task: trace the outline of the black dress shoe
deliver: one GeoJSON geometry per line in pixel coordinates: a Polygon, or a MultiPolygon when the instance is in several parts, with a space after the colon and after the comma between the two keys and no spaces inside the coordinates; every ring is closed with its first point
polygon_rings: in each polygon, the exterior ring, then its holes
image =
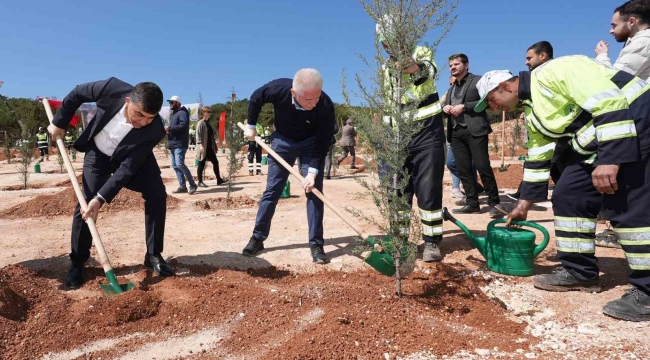
{"type": "Polygon", "coordinates": [[[228,180],[220,179],[217,180],[217,185],[222,185],[228,183],[228,180]]]}
{"type": "Polygon", "coordinates": [[[320,264],[325,264],[329,262],[329,260],[324,251],[323,245],[313,245],[310,247],[312,258],[313,263],[320,264]]]}
{"type": "Polygon", "coordinates": [[[197,186],[200,187],[206,188],[209,186],[206,184],[202,181],[201,181],[197,183],[197,186]]]}
{"type": "Polygon", "coordinates": [[[82,286],[84,278],[84,268],[85,262],[77,262],[73,261],[66,277],[65,283],[65,287],[73,290],[78,289],[82,286]]]}
{"type": "Polygon", "coordinates": [[[468,205],[466,205],[461,208],[457,209],[453,209],[452,212],[458,214],[465,214],[480,213],[480,207],[472,207],[468,205]]]}
{"type": "Polygon", "coordinates": [[[145,255],[144,266],[154,270],[158,275],[163,276],[174,276],[175,274],[171,267],[168,265],[160,254],[154,255],[148,253],[145,255]]]}
{"type": "Polygon", "coordinates": [[[245,248],[243,249],[242,254],[243,256],[252,257],[256,256],[264,250],[263,240],[259,240],[257,239],[253,236],[252,235],[249,241],[249,242],[245,248]]]}

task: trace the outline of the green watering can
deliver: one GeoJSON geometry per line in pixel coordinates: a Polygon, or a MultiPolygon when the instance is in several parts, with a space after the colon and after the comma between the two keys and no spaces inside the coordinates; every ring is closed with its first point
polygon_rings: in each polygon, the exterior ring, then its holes
{"type": "Polygon", "coordinates": [[[469,238],[486,260],[488,269],[498,273],[517,276],[529,276],[534,274],[534,258],[540,254],[546,247],[549,241],[549,233],[544,227],[538,224],[526,221],[513,221],[512,224],[534,228],[540,231],[544,237],[543,241],[538,245],[535,244],[535,233],[526,229],[510,227],[496,227],[497,224],[506,223],[506,219],[498,219],[491,221],[488,225],[486,237],[475,236],[466,226],[456,219],[448,212],[447,208],[443,208],[443,220],[451,221],[459,227],[469,238]]]}
{"type": "Polygon", "coordinates": [[[36,162],[34,166],[34,173],[41,173],[41,167],[39,162],[36,162]]]}
{"type": "MultiPolygon", "coordinates": [[[[382,243],[383,247],[377,247],[378,243],[376,239],[372,237],[367,237],[366,241],[375,248],[367,254],[363,254],[364,261],[380,273],[386,276],[391,277],[395,275],[396,273],[395,259],[391,255],[395,252],[392,240],[390,236],[384,236],[381,243],[382,243]]],[[[405,270],[403,266],[409,267],[409,258],[408,248],[404,247],[401,252],[400,257],[402,266],[400,268],[402,269],[400,275],[404,277],[409,275],[414,270],[412,269],[405,270]]],[[[411,263],[415,263],[415,259],[412,259],[411,263]]]]}
{"type": "Polygon", "coordinates": [[[290,198],[291,196],[290,185],[290,181],[287,181],[285,184],[285,185],[281,194],[281,198],[290,198]]]}
{"type": "Polygon", "coordinates": [[[264,156],[263,156],[261,161],[261,165],[266,165],[268,164],[268,160],[266,155],[264,156]]]}

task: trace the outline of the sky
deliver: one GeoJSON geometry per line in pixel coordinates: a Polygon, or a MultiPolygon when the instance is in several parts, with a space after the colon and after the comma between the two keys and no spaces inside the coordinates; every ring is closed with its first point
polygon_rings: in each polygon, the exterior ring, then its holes
{"type": "MultiPolygon", "coordinates": [[[[161,87],[166,98],[178,94],[184,103],[198,102],[198,94],[202,94],[205,104],[226,102],[233,87],[240,98],[248,98],[255,89],[273,79],[292,76],[299,68],[314,67],[323,74],[325,92],[336,102],[342,102],[341,72],[345,69],[349,89],[354,90],[353,75],[368,70],[357,54],[372,57],[375,53],[374,23],[357,0],[299,1],[280,0],[196,1],[143,0],[139,1],[51,1],[10,1],[11,6],[3,6],[0,15],[0,81],[4,82],[0,94],[11,97],[55,96],[60,100],[78,84],[107,78],[113,76],[133,84],[143,81],[153,81],[161,87]]],[[[551,41],[556,56],[581,54],[593,57],[596,43],[602,39],[610,43],[610,57],[615,60],[622,47],[608,33],[612,12],[624,1],[590,0],[556,0],[536,1],[514,0],[461,0],[456,12],[457,20],[451,31],[435,51],[436,61],[442,71],[437,85],[441,94],[448,89],[449,67],[443,68],[450,54],[465,52],[470,60],[470,71],[478,75],[494,69],[525,70],[525,52],[530,45],[541,40],[551,41]]],[[[425,39],[431,43],[439,36],[434,29],[425,39]]]]}

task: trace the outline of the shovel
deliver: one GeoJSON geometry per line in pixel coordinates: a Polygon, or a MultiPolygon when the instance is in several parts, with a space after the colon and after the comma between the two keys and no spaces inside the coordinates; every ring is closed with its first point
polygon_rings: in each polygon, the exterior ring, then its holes
{"type": "MultiPolygon", "coordinates": [[[[103,268],[107,279],[109,283],[108,285],[100,284],[100,286],[105,293],[110,296],[130,290],[134,287],[134,283],[119,284],[102,243],[94,221],[91,217],[85,221],[88,225],[103,268]]],[[[59,153],[62,157],[77,198],[82,209],[86,210],[88,206],[78,182],[73,168],[67,153],[63,140],[59,136],[56,140],[59,153]]],[[[50,105],[47,99],[42,100],[50,123],[52,123],[53,115],[50,105]]]]}
{"type": "MultiPolygon", "coordinates": [[[[390,277],[396,273],[395,262],[394,258],[387,251],[392,249],[382,249],[379,242],[373,237],[368,234],[363,230],[353,221],[347,216],[334,204],[317,189],[313,189],[311,192],[333,211],[336,215],[355,231],[362,239],[375,247],[369,256],[365,258],[365,262],[382,274],[390,277]]],[[[260,146],[288,171],[302,183],[304,179],[299,172],[292,167],[273,150],[257,135],[254,140],[260,146]]],[[[385,244],[390,242],[390,237],[386,236],[382,239],[385,244]]],[[[240,129],[245,130],[244,125],[241,122],[237,123],[240,129]]]]}
{"type": "Polygon", "coordinates": [[[504,172],[508,171],[508,169],[504,164],[504,151],[506,142],[505,139],[505,119],[506,115],[504,110],[502,113],[502,135],[501,156],[501,165],[499,169],[499,172],[504,172]]]}

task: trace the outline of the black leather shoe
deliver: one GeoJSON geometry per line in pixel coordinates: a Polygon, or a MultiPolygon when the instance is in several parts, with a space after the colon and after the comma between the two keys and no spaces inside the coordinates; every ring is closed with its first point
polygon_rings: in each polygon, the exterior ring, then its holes
{"type": "Polygon", "coordinates": [[[202,181],[201,181],[197,183],[197,186],[200,187],[206,188],[209,186],[206,184],[202,181]]]}
{"type": "Polygon", "coordinates": [[[163,276],[174,276],[175,274],[171,267],[168,265],[160,254],[154,255],[148,253],[145,255],[144,266],[154,270],[158,275],[163,276]]]}
{"type": "Polygon", "coordinates": [[[574,276],[565,268],[560,266],[554,269],[552,274],[544,274],[538,275],[533,278],[533,284],[535,288],[541,289],[549,291],[562,292],[576,290],[587,292],[602,292],[602,287],[598,276],[593,279],[586,280],[579,279],[574,276]]]}
{"type": "Polygon", "coordinates": [[[621,299],[608,302],[603,309],[603,313],[612,317],[619,319],[631,321],[650,321],[650,296],[639,289],[634,287],[624,294],[621,299]]]}
{"type": "Polygon", "coordinates": [[[329,262],[329,260],[324,251],[324,249],[322,245],[314,245],[310,246],[312,258],[314,263],[319,264],[325,264],[329,262]]]}
{"type": "Polygon", "coordinates": [[[65,283],[65,287],[72,290],[78,289],[82,286],[84,279],[84,270],[85,262],[75,262],[73,261],[66,277],[65,283]]]}
{"type": "Polygon", "coordinates": [[[192,195],[193,194],[196,192],[197,188],[197,186],[192,186],[190,185],[188,192],[188,194],[192,195]]]}
{"type": "Polygon", "coordinates": [[[229,182],[227,181],[229,180],[220,179],[217,180],[217,185],[223,185],[229,182]]]}
{"type": "Polygon", "coordinates": [[[184,193],[188,192],[187,191],[187,187],[178,187],[177,189],[172,191],[173,194],[184,193]]]}
{"type": "Polygon", "coordinates": [[[249,241],[249,242],[245,248],[243,249],[242,254],[243,256],[252,257],[256,256],[264,250],[264,248],[263,241],[257,239],[253,236],[252,235],[249,241]]]}
{"type": "Polygon", "coordinates": [[[453,209],[452,212],[458,214],[465,214],[480,213],[480,207],[475,207],[475,208],[468,205],[466,205],[461,208],[457,209],[453,209]]]}

